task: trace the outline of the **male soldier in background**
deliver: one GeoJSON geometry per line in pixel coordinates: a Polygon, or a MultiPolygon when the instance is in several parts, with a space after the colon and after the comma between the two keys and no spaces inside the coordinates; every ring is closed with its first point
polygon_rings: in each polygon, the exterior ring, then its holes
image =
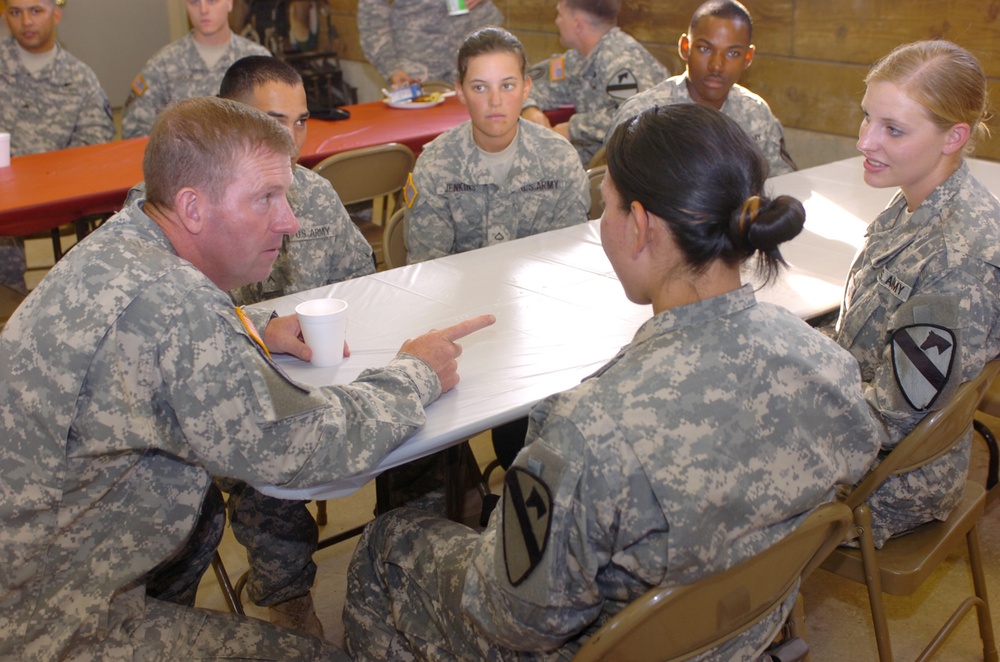
{"type": "Polygon", "coordinates": [[[185,0],[189,19],[194,28],[186,36],[162,49],[151,58],[132,82],[131,92],[124,108],[122,127],[122,138],[130,138],[148,134],[153,124],[156,114],[172,101],[199,96],[211,96],[217,93],[223,76],[231,64],[246,55],[271,55],[265,47],[232,33],[227,19],[232,7],[232,0],[185,0]]]}
{"type": "Polygon", "coordinates": [[[222,511],[206,512],[213,476],[229,476],[258,484],[304,487],[366,470],[424,423],[424,407],[458,383],[456,340],[495,321],[487,314],[403,343],[400,354],[382,369],[367,370],[348,386],[313,387],[292,382],[269,359],[274,351],[311,359],[294,316],[272,318],[271,310],[237,310],[225,292],[267,276],[285,235],[299,230],[286,198],[297,148],[285,129],[262,113],[243,104],[210,97],[180,101],[163,110],[154,126],[142,165],[148,193],[96,230],[54,267],[0,333],[0,485],[0,537],[5,555],[0,581],[0,657],[20,659],[226,659],[343,660],[346,656],[318,639],[260,621],[152,597],[148,589],[168,565],[184,565],[179,553],[210,560],[217,538],[196,549],[185,548],[198,521],[218,520],[222,511]]]}
{"type": "Polygon", "coordinates": [[[455,80],[455,54],[466,35],[479,28],[489,25],[502,26],[504,17],[491,0],[466,0],[468,14],[449,16],[444,0],[364,0],[357,6],[357,19],[362,49],[365,56],[386,80],[390,87],[396,87],[420,80],[440,80],[451,83],[455,80]]]}
{"type": "Polygon", "coordinates": [[[529,72],[533,82],[531,95],[523,105],[522,118],[550,127],[550,122],[542,111],[566,104],[576,106],[571,120],[551,127],[573,143],[585,167],[603,144],[615,112],[626,99],[652,87],[669,75],[669,71],[636,40],[616,26],[621,0],[558,0],[555,23],[559,30],[561,42],[571,50],[532,66],[529,72]]]}
{"type": "Polygon", "coordinates": [[[751,64],[755,48],[752,43],[752,19],[746,8],[735,0],[710,0],[698,7],[692,16],[688,32],[681,35],[678,45],[679,55],[687,64],[685,73],[669,78],[652,88],[629,99],[617,111],[608,133],[626,120],[653,106],[664,106],[679,103],[699,103],[719,110],[734,120],[758,145],[768,161],[771,176],[787,173],[796,169],[795,163],[785,149],[782,125],[772,113],[765,100],[737,83],[741,75],[751,64]]]}
{"type": "MultiPolygon", "coordinates": [[[[62,17],[62,9],[55,5],[55,0],[7,0],[3,18],[12,35],[0,41],[0,123],[0,131],[11,133],[11,155],[16,156],[110,141],[115,136],[111,107],[96,75],[89,67],[56,44],[55,29],[62,17]]],[[[22,240],[0,236],[0,282],[26,293],[24,248],[22,240]]]]}

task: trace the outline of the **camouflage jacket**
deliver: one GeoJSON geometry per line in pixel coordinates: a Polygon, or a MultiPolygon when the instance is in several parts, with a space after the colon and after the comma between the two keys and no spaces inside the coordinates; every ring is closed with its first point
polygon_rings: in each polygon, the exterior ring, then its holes
{"type": "MultiPolygon", "coordinates": [[[[461,606],[487,636],[505,647],[524,651],[559,650],[559,658],[569,658],[585,638],[650,587],[671,583],[689,583],[736,565],[787,535],[818,505],[833,498],[837,484],[858,481],[876,457],[879,430],[861,394],[856,363],[833,342],[781,308],[756,302],[750,285],[739,290],[661,313],[645,323],[612,361],[578,387],[546,399],[532,410],[526,446],[506,476],[503,500],[477,544],[461,606]]],[[[788,613],[791,601],[745,633],[706,655],[712,660],[753,660],[788,613]]]]}
{"type": "Polygon", "coordinates": [[[188,262],[178,257],[158,225],[133,204],[84,240],[55,266],[0,333],[0,434],[0,539],[5,558],[0,576],[0,657],[23,659],[63,659],[73,650],[100,646],[112,596],[136,582],[172,554],[191,533],[212,475],[232,476],[254,484],[302,486],[352,474],[372,465],[424,422],[424,407],[441,393],[437,378],[424,361],[402,354],[383,369],[366,371],[351,385],[316,388],[291,382],[266,356],[237,315],[229,297],[188,262]]]}
{"type": "Polygon", "coordinates": [[[0,121],[0,130],[11,133],[11,155],[16,156],[85,145],[104,143],[113,139],[115,131],[110,104],[95,73],[86,65],[57,45],[56,58],[34,78],[21,63],[14,38],[9,37],[0,41],[0,121]]]}
{"type": "Polygon", "coordinates": [[[198,51],[191,31],[184,37],[164,47],[149,60],[132,83],[131,91],[124,108],[122,124],[122,138],[131,138],[149,134],[157,113],[172,101],[201,96],[214,96],[218,94],[221,82],[227,70],[236,61],[248,55],[272,55],[265,47],[235,34],[231,35],[230,44],[220,59],[209,69],[198,51]]]}
{"type": "MultiPolygon", "coordinates": [[[[769,175],[773,176],[787,173],[796,169],[794,162],[785,149],[782,125],[772,113],[767,103],[759,96],[736,83],[731,89],[721,111],[735,121],[758,145],[768,162],[770,169],[769,175]]],[[[679,103],[693,103],[687,88],[687,73],[671,77],[652,88],[629,99],[618,110],[608,132],[626,120],[654,106],[664,106],[679,103]]]]}
{"type": "MultiPolygon", "coordinates": [[[[908,219],[903,217],[907,202],[900,191],[867,230],[866,242],[850,270],[834,339],[854,355],[860,365],[865,396],[884,424],[892,447],[912,430],[926,414],[942,406],[960,384],[978,375],[985,363],[1000,356],[1000,202],[970,174],[966,163],[927,197],[908,219]]],[[[872,506],[877,542],[932,518],[945,519],[963,492],[969,457],[968,442],[933,463],[900,479],[891,479],[876,494],[872,506]]]]}
{"type": "Polygon", "coordinates": [[[456,55],[466,35],[479,28],[489,25],[502,26],[504,17],[491,0],[483,1],[467,14],[458,16],[448,16],[445,0],[365,0],[357,5],[357,21],[362,51],[367,59],[386,80],[397,70],[402,69],[412,76],[426,80],[441,80],[452,84],[457,78],[456,55]]]}
{"type": "Polygon", "coordinates": [[[618,27],[612,27],[602,38],[591,53],[585,57],[574,49],[534,65],[529,72],[533,82],[532,92],[524,107],[536,106],[542,109],[552,109],[564,104],[575,105],[575,111],[569,121],[569,135],[580,156],[582,162],[585,166],[603,144],[616,111],[625,100],[654,86],[669,76],[669,71],[637,41],[618,27]]]}
{"type": "Polygon", "coordinates": [[[443,134],[427,145],[417,161],[408,193],[410,205],[406,213],[406,240],[409,263],[432,259],[587,221],[590,196],[587,176],[572,146],[554,131],[520,119],[515,157],[506,184],[496,184],[490,171],[483,163],[473,138],[471,122],[467,122],[443,134]]]}

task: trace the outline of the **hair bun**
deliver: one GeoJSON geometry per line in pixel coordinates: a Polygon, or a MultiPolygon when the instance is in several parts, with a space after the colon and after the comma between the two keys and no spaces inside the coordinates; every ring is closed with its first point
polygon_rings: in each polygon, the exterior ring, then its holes
{"type": "Polygon", "coordinates": [[[776,250],[781,243],[788,241],[799,235],[805,223],[805,210],[801,202],[792,196],[783,195],[773,199],[751,196],[744,204],[739,213],[738,220],[739,237],[748,243],[753,249],[766,253],[776,250]]]}

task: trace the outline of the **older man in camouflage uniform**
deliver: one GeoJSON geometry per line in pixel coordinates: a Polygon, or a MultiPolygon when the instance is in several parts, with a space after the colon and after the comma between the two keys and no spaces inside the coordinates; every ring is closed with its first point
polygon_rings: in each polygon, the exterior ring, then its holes
{"type": "MultiPolygon", "coordinates": [[[[359,661],[391,659],[409,652],[417,659],[570,659],[585,638],[648,589],[656,585],[693,582],[737,564],[786,536],[819,504],[833,498],[837,484],[859,480],[877,455],[879,431],[859,390],[856,364],[830,341],[778,307],[757,303],[750,285],[731,292],[662,312],[644,324],[613,360],[577,388],[548,398],[532,410],[527,445],[506,475],[503,501],[482,534],[414,510],[394,511],[376,520],[364,533],[349,570],[345,623],[348,651],[359,661]]],[[[750,659],[763,649],[792,606],[792,598],[744,634],[710,653],[711,660],[750,659]]]]}
{"type": "Polygon", "coordinates": [[[620,105],[631,96],[649,89],[669,75],[669,71],[636,40],[616,26],[620,4],[619,0],[559,0],[557,7],[556,25],[559,29],[562,43],[571,48],[564,54],[555,56],[532,67],[528,74],[533,78],[532,94],[523,106],[522,117],[549,127],[549,122],[541,109],[552,109],[564,104],[574,105],[576,110],[568,122],[552,127],[575,146],[583,164],[587,165],[595,154],[603,145],[614,115],[620,105]]]}
{"type": "Polygon", "coordinates": [[[627,100],[615,114],[609,132],[626,120],[651,107],[683,103],[698,103],[716,108],[734,120],[758,145],[767,159],[772,176],[796,170],[795,163],[785,149],[782,126],[763,99],[736,82],[743,71],[751,65],[754,51],[752,40],[752,19],[744,6],[733,0],[710,0],[701,5],[693,14],[688,33],[681,35],[678,48],[681,57],[687,64],[685,73],[667,79],[654,87],[627,100]]]}
{"type": "MultiPolygon", "coordinates": [[[[928,414],[946,402],[960,384],[977,376],[985,364],[1000,355],[1000,202],[970,174],[965,162],[907,218],[906,199],[901,192],[868,228],[866,244],[850,270],[835,339],[856,357],[861,367],[865,396],[886,427],[892,448],[928,414]]],[[[967,475],[972,433],[945,456],[916,471],[889,479],[870,499],[875,543],[880,547],[888,537],[934,519],[946,519],[961,498],[967,475]]]]}
{"type": "Polygon", "coordinates": [[[291,382],[270,360],[270,352],[289,352],[308,360],[294,316],[273,318],[266,307],[247,312],[234,308],[225,291],[267,275],[285,234],[298,229],[286,199],[296,148],[286,130],[261,112],[227,100],[200,98],[179,102],[160,114],[148,144],[143,167],[150,197],[134,203],[87,238],[51,271],[0,333],[0,424],[5,441],[0,450],[0,536],[6,556],[0,583],[0,655],[26,659],[233,659],[345,659],[341,652],[317,639],[262,622],[194,609],[148,597],[146,584],[189,538],[214,475],[227,475],[258,484],[304,486],[369,467],[423,422],[425,405],[456,384],[454,340],[493,321],[485,316],[405,343],[399,356],[382,369],[366,371],[348,386],[313,388],[291,382]]]}
{"type": "MultiPolygon", "coordinates": [[[[250,571],[246,592],[256,605],[270,607],[271,621],[322,636],[322,628],[314,613],[310,592],[317,568],[312,559],[318,544],[318,526],[302,501],[284,500],[266,496],[245,482],[228,485],[230,522],[236,539],[247,548],[250,571]]],[[[284,235],[282,247],[267,279],[230,292],[238,306],[250,304],[372,273],[376,270],[371,246],[354,224],[329,181],[301,165],[296,165],[287,199],[301,227],[294,235],[284,235]]],[[[237,61],[228,71],[220,86],[220,96],[248,104],[274,117],[288,128],[300,151],[306,137],[307,100],[300,74],[288,64],[270,56],[250,56],[237,61]]]]}
{"type": "Polygon", "coordinates": [[[232,9],[232,0],[186,0],[187,13],[194,30],[179,40],[163,48],[150,59],[132,82],[131,91],[124,108],[122,127],[122,138],[131,138],[148,134],[159,111],[172,101],[199,96],[211,96],[217,94],[220,83],[226,71],[236,60],[249,55],[270,55],[269,51],[263,46],[232,33],[228,23],[228,14],[232,9]]]}
{"type": "MultiPolygon", "coordinates": [[[[95,73],[86,65],[61,48],[55,40],[55,27],[61,19],[62,9],[51,0],[7,0],[4,19],[12,35],[0,42],[0,131],[11,133],[11,155],[16,156],[111,141],[115,131],[109,102],[95,73]]],[[[8,237],[0,237],[0,282],[23,292],[27,291],[24,275],[26,265],[23,241],[8,237]]]]}
{"type": "Polygon", "coordinates": [[[403,85],[415,80],[440,80],[451,83],[455,80],[455,54],[466,35],[479,28],[489,25],[501,26],[505,18],[491,0],[467,0],[468,14],[449,16],[445,0],[364,0],[357,5],[357,19],[362,51],[367,59],[392,86],[403,85]]]}

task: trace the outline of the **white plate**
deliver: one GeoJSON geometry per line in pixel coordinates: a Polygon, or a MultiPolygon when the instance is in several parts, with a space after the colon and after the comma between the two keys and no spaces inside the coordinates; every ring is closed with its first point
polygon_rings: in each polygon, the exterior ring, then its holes
{"type": "Polygon", "coordinates": [[[404,109],[417,109],[433,107],[439,105],[445,101],[444,97],[435,101],[418,102],[414,101],[410,101],[392,102],[387,99],[383,99],[383,102],[391,108],[404,109]]]}

